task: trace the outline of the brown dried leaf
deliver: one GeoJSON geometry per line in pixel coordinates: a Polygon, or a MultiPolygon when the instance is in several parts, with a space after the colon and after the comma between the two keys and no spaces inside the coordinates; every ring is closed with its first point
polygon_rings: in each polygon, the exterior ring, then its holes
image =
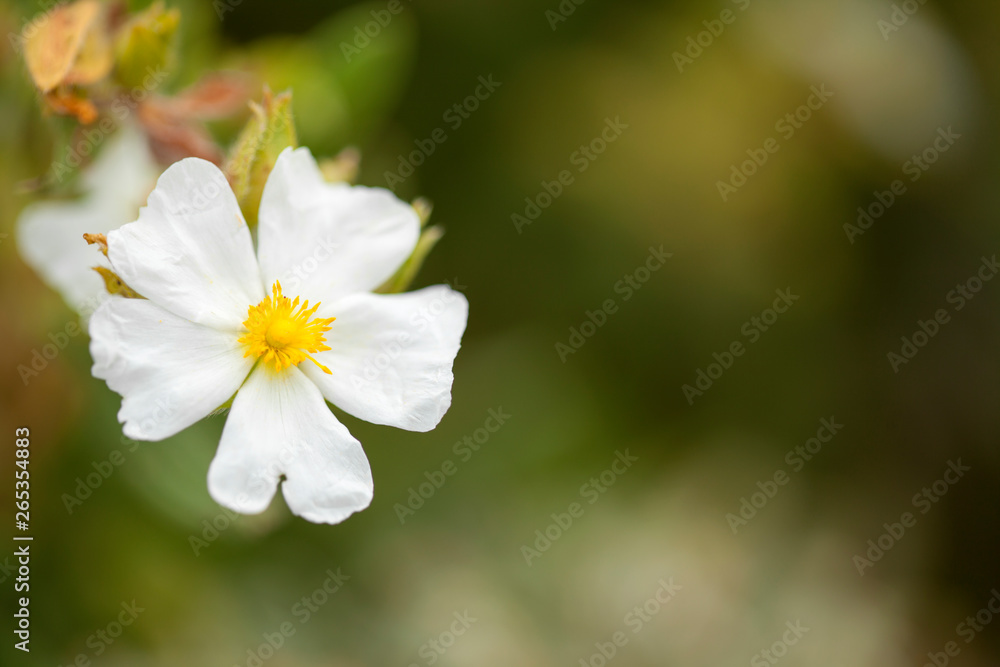
{"type": "Polygon", "coordinates": [[[163,109],[158,102],[151,99],[140,106],[138,116],[150,140],[150,146],[157,160],[163,164],[170,164],[186,157],[197,157],[208,160],[218,165],[222,165],[222,153],[206,129],[198,123],[184,120],[163,109]]]}
{"type": "Polygon", "coordinates": [[[83,44],[75,61],[62,83],[74,85],[88,85],[104,79],[111,71],[114,62],[111,42],[109,36],[102,26],[95,23],[87,33],[83,44]]]}
{"type": "Polygon", "coordinates": [[[96,107],[90,100],[72,93],[57,90],[47,93],[44,98],[50,109],[61,115],[71,115],[76,117],[81,124],[87,125],[95,121],[99,115],[96,107]]]}
{"type": "Polygon", "coordinates": [[[354,183],[358,174],[361,157],[360,151],[353,147],[346,147],[336,157],[323,159],[319,162],[319,166],[325,180],[332,183],[341,182],[354,183]]]}
{"type": "Polygon", "coordinates": [[[197,82],[172,98],[159,100],[158,104],[181,118],[203,120],[214,120],[226,117],[245,109],[251,93],[257,86],[251,76],[237,72],[213,72],[205,75],[197,82]]]}
{"type": "Polygon", "coordinates": [[[75,3],[54,8],[48,15],[30,23],[36,32],[30,36],[24,35],[25,59],[30,75],[41,92],[49,92],[66,78],[84,46],[88,32],[100,13],[100,3],[96,0],[80,0],[75,3]]]}

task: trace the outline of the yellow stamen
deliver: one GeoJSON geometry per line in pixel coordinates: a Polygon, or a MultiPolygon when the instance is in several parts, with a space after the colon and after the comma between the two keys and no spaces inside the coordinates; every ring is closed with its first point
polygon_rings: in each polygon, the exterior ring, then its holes
{"type": "Polygon", "coordinates": [[[293,300],[283,296],[280,282],[275,280],[271,296],[267,296],[257,305],[248,307],[248,318],[243,324],[248,332],[237,340],[247,346],[245,357],[256,355],[264,364],[271,364],[277,372],[306,360],[313,361],[325,374],[333,373],[309,354],[329,350],[324,337],[335,318],[312,318],[320,304],[316,304],[310,308],[308,299],[300,306],[298,296],[293,300]]]}

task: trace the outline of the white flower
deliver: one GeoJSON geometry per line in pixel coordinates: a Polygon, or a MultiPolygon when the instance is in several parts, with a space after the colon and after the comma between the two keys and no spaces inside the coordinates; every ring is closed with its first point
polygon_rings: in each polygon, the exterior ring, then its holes
{"type": "Polygon", "coordinates": [[[234,195],[221,171],[209,162],[189,157],[164,172],[136,221],[108,234],[108,257],[115,272],[146,299],[109,298],[91,319],[93,373],[124,397],[118,418],[127,437],[157,441],[183,430],[233,398],[218,450],[208,472],[208,491],[217,502],[238,512],[259,513],[269,505],[282,475],[285,500],[292,512],[314,522],[337,523],[369,505],[373,490],[371,470],[361,445],[328,409],[324,399],[362,420],[417,431],[434,429],[451,404],[452,366],[467,322],[468,304],[463,295],[443,285],[403,294],[383,295],[370,292],[390,277],[414,249],[421,227],[414,209],[385,190],[326,183],[310,153],[304,148],[283,151],[266,183],[260,206],[257,251],[234,195]]]}
{"type": "Polygon", "coordinates": [[[25,208],[17,222],[18,247],[25,262],[35,270],[47,284],[59,293],[70,307],[85,317],[94,311],[108,296],[103,279],[92,267],[98,266],[111,267],[104,256],[88,246],[81,236],[85,233],[106,233],[134,219],[154,183],[159,171],[144,135],[135,127],[127,124],[108,140],[108,144],[94,161],[80,176],[84,195],[77,200],[37,202],[25,208]]]}

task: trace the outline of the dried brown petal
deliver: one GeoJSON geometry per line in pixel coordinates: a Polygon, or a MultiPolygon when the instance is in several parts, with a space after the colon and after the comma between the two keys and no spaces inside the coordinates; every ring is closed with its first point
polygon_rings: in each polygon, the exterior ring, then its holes
{"type": "Polygon", "coordinates": [[[49,108],[58,114],[75,116],[81,124],[87,125],[95,121],[99,115],[96,107],[90,100],[70,92],[57,90],[47,93],[44,98],[49,108]]]}
{"type": "Polygon", "coordinates": [[[140,106],[138,116],[150,140],[150,146],[157,160],[163,164],[170,164],[186,157],[197,157],[208,160],[218,165],[222,165],[222,153],[206,129],[198,123],[183,120],[164,110],[154,100],[150,100],[140,106]]]}
{"type": "Polygon", "coordinates": [[[94,77],[103,65],[100,52],[101,42],[100,36],[88,43],[88,35],[100,15],[101,5],[97,0],[80,0],[75,3],[54,8],[47,14],[26,25],[24,37],[25,59],[30,75],[41,92],[49,92],[66,79],[87,43],[88,50],[81,74],[84,80],[94,77]],[[26,34],[29,30],[34,32],[30,35],[26,34]]]}
{"type": "Polygon", "coordinates": [[[227,117],[245,109],[251,93],[257,86],[251,76],[237,72],[216,72],[205,75],[197,82],[172,98],[167,98],[156,101],[160,106],[167,109],[173,114],[185,119],[214,120],[227,117]]]}

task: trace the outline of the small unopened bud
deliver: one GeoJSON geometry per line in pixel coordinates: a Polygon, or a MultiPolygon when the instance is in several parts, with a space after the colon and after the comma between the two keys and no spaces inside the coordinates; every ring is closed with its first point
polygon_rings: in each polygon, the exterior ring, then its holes
{"type": "Polygon", "coordinates": [[[434,225],[423,230],[412,254],[389,280],[374,291],[378,293],[397,293],[405,291],[412,283],[430,252],[444,234],[444,228],[439,225],[434,225]]]}
{"type": "Polygon", "coordinates": [[[346,147],[337,156],[320,161],[319,166],[325,180],[331,183],[343,182],[354,183],[358,173],[361,156],[359,151],[353,147],[346,147]]]}
{"type": "Polygon", "coordinates": [[[292,97],[289,91],[275,95],[265,87],[261,104],[250,103],[251,117],[239,136],[224,167],[227,178],[232,186],[245,218],[250,226],[256,224],[259,206],[263,189],[280,153],[289,146],[295,147],[297,143],[291,107],[292,97]]]}
{"type": "Polygon", "coordinates": [[[432,202],[424,197],[417,197],[411,204],[414,209],[417,213],[422,228],[426,226],[430,218],[433,208],[432,202]]]}
{"type": "Polygon", "coordinates": [[[142,88],[149,77],[149,72],[158,72],[170,67],[174,58],[175,37],[180,20],[180,11],[175,8],[166,11],[162,1],[157,1],[128,21],[118,32],[115,44],[116,68],[116,77],[122,84],[134,88],[142,88]]]}

